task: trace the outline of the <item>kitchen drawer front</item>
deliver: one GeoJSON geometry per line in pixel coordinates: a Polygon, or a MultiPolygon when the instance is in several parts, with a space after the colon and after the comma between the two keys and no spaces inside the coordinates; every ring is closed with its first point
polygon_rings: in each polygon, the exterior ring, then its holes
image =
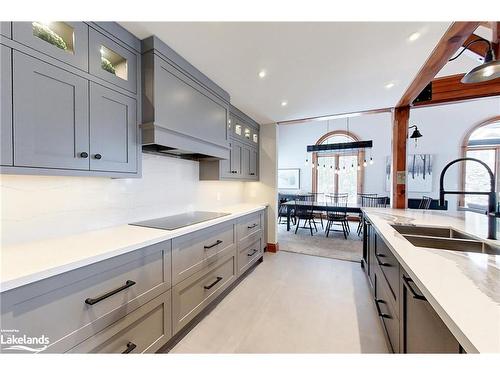
{"type": "Polygon", "coordinates": [[[36,337],[44,334],[50,338],[49,351],[60,352],[67,350],[170,288],[170,240],[152,246],[100,262],[1,294],[2,308],[1,323],[3,329],[17,329],[23,334],[36,337]]]}
{"type": "Polygon", "coordinates": [[[186,235],[172,239],[172,264],[173,286],[190,276],[212,264],[230,253],[236,253],[234,221],[218,225],[186,235]]]}
{"type": "Polygon", "coordinates": [[[262,238],[257,238],[259,239],[252,241],[249,245],[245,246],[240,245],[240,248],[238,252],[238,275],[242,274],[254,263],[263,255],[262,238]]]}
{"type": "Polygon", "coordinates": [[[376,282],[375,291],[375,302],[379,316],[382,320],[391,346],[394,353],[399,353],[400,329],[400,322],[396,310],[390,300],[392,297],[387,282],[380,272],[376,272],[375,277],[376,282]]]}
{"type": "Polygon", "coordinates": [[[190,321],[234,281],[236,274],[236,257],[232,255],[220,260],[206,271],[204,270],[183,281],[172,288],[172,308],[173,334],[175,334],[190,321]]]}
{"type": "Polygon", "coordinates": [[[261,231],[263,223],[262,222],[262,212],[257,212],[243,217],[239,219],[238,230],[238,240],[241,241],[245,240],[248,237],[257,232],[261,231]]]}
{"type": "Polygon", "coordinates": [[[13,39],[49,56],[87,72],[88,70],[88,26],[82,22],[51,22],[47,24],[41,23],[36,23],[34,27],[33,22],[13,22],[12,27],[12,35],[13,39]],[[66,43],[67,51],[35,35],[36,30],[41,30],[40,27],[45,28],[47,27],[57,33],[66,43]]]}
{"type": "Polygon", "coordinates": [[[94,75],[100,78],[125,89],[133,93],[137,93],[137,77],[138,55],[132,52],[94,29],[89,28],[89,72],[94,75]],[[107,69],[113,66],[114,73],[107,69]]]}
{"type": "Polygon", "coordinates": [[[375,263],[377,263],[387,281],[391,298],[390,299],[391,303],[395,306],[399,306],[399,289],[400,285],[399,274],[399,264],[397,260],[378,233],[377,232],[376,238],[375,259],[375,263]]]}
{"type": "Polygon", "coordinates": [[[128,353],[132,354],[143,353],[154,353],[169,340],[172,335],[171,330],[171,291],[164,293],[127,315],[110,326],[101,331],[69,351],[71,353],[128,353]]]}

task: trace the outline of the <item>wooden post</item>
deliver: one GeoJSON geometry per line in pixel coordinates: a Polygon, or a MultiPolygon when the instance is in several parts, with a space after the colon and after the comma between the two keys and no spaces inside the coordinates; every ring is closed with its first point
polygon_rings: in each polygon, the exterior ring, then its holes
{"type": "Polygon", "coordinates": [[[391,174],[392,178],[391,191],[391,208],[407,208],[406,179],[406,166],[407,142],[410,107],[408,106],[394,108],[393,116],[392,139],[392,155],[391,174]]]}

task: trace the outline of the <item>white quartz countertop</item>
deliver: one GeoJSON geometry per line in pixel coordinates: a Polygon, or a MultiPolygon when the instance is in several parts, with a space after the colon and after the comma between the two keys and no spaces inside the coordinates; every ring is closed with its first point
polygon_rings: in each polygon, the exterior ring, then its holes
{"type": "Polygon", "coordinates": [[[0,291],[5,291],[82,267],[119,255],[205,228],[216,224],[235,219],[244,215],[265,209],[268,204],[242,204],[233,206],[218,208],[218,212],[231,213],[229,215],[174,230],[163,230],[130,225],[122,225],[59,238],[43,240],[2,247],[0,253],[1,269],[0,282],[0,291]]]}
{"type": "MultiPolygon", "coordinates": [[[[391,224],[410,224],[422,226],[436,226],[447,227],[473,235],[485,240],[487,232],[487,216],[468,212],[450,214],[443,212],[431,211],[373,208],[364,208],[363,210],[384,240],[394,253],[400,263],[460,343],[468,353],[500,353],[500,256],[432,249],[414,246],[392,227],[391,224]]],[[[490,241],[499,246],[500,241],[490,241]]]]}

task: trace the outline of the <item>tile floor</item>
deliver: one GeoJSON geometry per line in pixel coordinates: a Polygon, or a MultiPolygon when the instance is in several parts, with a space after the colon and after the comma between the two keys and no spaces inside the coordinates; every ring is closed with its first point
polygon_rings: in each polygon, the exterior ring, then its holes
{"type": "Polygon", "coordinates": [[[258,266],[207,316],[172,349],[171,353],[388,353],[382,330],[365,276],[358,263],[285,252],[279,252],[275,254],[265,253],[264,262],[258,266]]]}

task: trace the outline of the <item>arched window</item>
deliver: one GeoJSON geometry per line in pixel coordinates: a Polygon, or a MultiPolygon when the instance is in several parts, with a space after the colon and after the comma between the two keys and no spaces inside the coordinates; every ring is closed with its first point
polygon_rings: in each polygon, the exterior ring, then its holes
{"type": "MultiPolygon", "coordinates": [[[[349,150],[324,153],[313,153],[312,158],[313,164],[318,167],[313,168],[312,179],[313,193],[327,194],[348,193],[348,198],[349,202],[355,203],[357,199],[357,194],[361,193],[363,174],[362,167],[358,171],[358,166],[364,158],[364,150],[349,150]]],[[[359,141],[359,138],[352,133],[341,131],[332,131],[322,136],[315,144],[325,144],[359,141]]]]}
{"type": "MultiPolygon", "coordinates": [[[[486,163],[495,174],[496,186],[499,186],[498,181],[499,177],[500,159],[500,115],[481,123],[466,134],[462,148],[464,157],[469,157],[478,159],[486,163]]],[[[489,191],[490,187],[490,181],[488,173],[480,164],[472,162],[465,162],[462,171],[462,186],[464,191],[489,191]]],[[[466,195],[461,197],[460,202],[461,206],[469,209],[482,211],[486,209],[488,202],[487,196],[483,195],[466,195]]]]}

